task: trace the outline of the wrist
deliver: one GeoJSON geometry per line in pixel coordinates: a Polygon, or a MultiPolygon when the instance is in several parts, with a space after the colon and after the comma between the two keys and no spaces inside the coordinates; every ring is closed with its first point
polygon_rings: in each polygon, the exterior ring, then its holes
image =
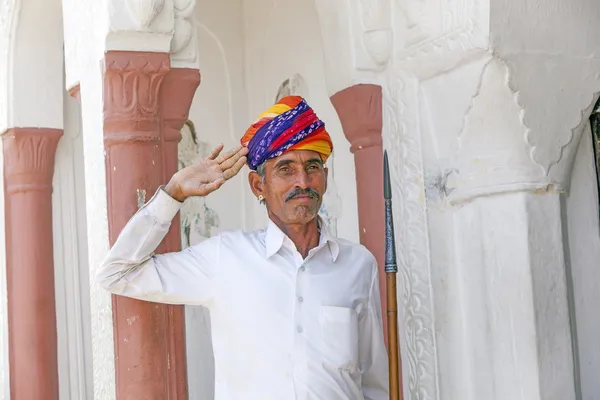
{"type": "Polygon", "coordinates": [[[178,184],[177,184],[171,179],[168,184],[164,187],[164,191],[171,197],[177,201],[182,203],[185,199],[185,197],[182,193],[180,189],[178,184]]]}

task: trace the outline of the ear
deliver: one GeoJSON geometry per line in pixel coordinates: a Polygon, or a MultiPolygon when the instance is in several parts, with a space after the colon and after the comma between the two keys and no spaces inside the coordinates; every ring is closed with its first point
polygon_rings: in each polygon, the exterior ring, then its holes
{"type": "Polygon", "coordinates": [[[328,183],[328,168],[326,167],[324,167],[325,179],[324,193],[327,189],[328,183]]]}
{"type": "Polygon", "coordinates": [[[250,171],[248,178],[249,184],[252,191],[256,198],[257,197],[262,194],[263,194],[263,184],[261,176],[255,171],[250,171]]]}

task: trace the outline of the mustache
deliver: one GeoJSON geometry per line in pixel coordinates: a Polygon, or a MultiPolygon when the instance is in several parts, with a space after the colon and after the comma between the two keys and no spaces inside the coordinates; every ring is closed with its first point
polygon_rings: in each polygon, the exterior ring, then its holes
{"type": "Polygon", "coordinates": [[[310,188],[303,189],[299,188],[297,188],[289,194],[286,198],[285,200],[286,202],[296,197],[304,195],[308,195],[316,199],[317,200],[319,200],[321,196],[314,190],[310,188]]]}

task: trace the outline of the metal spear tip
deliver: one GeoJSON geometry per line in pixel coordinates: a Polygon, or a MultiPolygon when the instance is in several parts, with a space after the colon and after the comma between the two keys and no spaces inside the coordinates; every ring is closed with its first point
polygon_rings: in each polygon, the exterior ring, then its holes
{"type": "Polygon", "coordinates": [[[387,150],[384,150],[384,199],[389,201],[392,197],[391,184],[390,179],[389,164],[388,159],[387,150]]]}

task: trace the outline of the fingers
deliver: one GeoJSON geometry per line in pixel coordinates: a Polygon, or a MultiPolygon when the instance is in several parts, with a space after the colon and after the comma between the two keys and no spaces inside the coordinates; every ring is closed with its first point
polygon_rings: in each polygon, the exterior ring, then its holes
{"type": "Polygon", "coordinates": [[[245,156],[241,156],[233,165],[232,167],[227,169],[223,171],[223,176],[226,180],[230,179],[239,173],[240,170],[242,169],[246,162],[246,158],[245,156]]]}
{"type": "Polygon", "coordinates": [[[215,160],[218,164],[221,164],[240,153],[244,153],[241,155],[245,155],[247,153],[247,149],[243,147],[240,145],[230,150],[225,153],[218,156],[215,160]]]}
{"type": "Polygon", "coordinates": [[[224,160],[220,165],[222,171],[228,170],[232,167],[238,162],[240,158],[245,156],[248,152],[248,148],[242,148],[238,147],[238,151],[230,157],[224,160]]]}
{"type": "Polygon", "coordinates": [[[219,178],[214,181],[210,183],[203,185],[201,189],[201,196],[205,196],[220,188],[224,183],[227,180],[224,178],[219,178]]]}
{"type": "Polygon", "coordinates": [[[223,144],[219,144],[215,149],[213,149],[207,158],[211,160],[214,160],[220,153],[223,150],[224,146],[223,144]]]}

